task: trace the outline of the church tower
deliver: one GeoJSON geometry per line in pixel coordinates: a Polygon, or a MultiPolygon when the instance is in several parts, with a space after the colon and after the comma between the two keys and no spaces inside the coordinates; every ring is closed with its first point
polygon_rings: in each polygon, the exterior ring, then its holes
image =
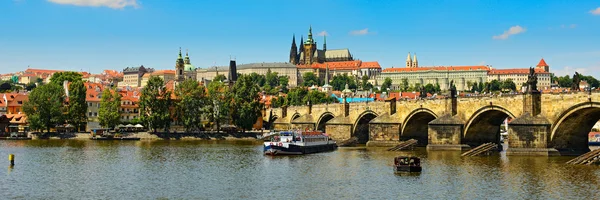
{"type": "Polygon", "coordinates": [[[413,69],[414,68],[418,68],[418,62],[416,53],[415,52],[414,57],[412,64],[413,69]]]}
{"type": "Polygon", "coordinates": [[[549,65],[547,64],[546,63],[544,59],[542,58],[539,62],[536,67],[536,69],[541,70],[543,70],[545,72],[549,72],[549,65]]]}
{"type": "Polygon", "coordinates": [[[309,30],[308,37],[306,41],[303,45],[303,50],[304,57],[302,62],[304,62],[301,64],[310,65],[314,62],[313,57],[316,50],[316,44],[313,39],[312,34],[312,27],[310,27],[309,30]]]}
{"type": "Polygon", "coordinates": [[[182,57],[181,49],[180,47],[178,57],[176,61],[176,78],[177,82],[183,82],[184,78],[184,69],[185,65],[184,61],[182,57]]]}
{"type": "Polygon", "coordinates": [[[406,61],[406,68],[412,68],[412,61],[411,56],[409,51],[406,61]]]}
{"type": "Polygon", "coordinates": [[[294,64],[298,64],[298,49],[295,40],[295,35],[293,35],[293,38],[290,52],[289,59],[289,63],[294,64]]]}

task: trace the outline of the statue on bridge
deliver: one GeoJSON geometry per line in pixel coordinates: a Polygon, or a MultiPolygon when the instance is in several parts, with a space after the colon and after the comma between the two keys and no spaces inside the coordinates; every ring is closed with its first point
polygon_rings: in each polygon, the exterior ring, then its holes
{"type": "Polygon", "coordinates": [[[572,79],[573,81],[571,88],[572,91],[580,91],[580,74],[578,72],[574,72],[576,73],[574,74],[572,79]]]}
{"type": "Polygon", "coordinates": [[[527,87],[527,91],[529,92],[533,91],[537,91],[537,84],[538,80],[537,79],[537,75],[535,73],[535,68],[531,67],[530,66],[530,70],[527,82],[526,81],[527,87]]]}
{"type": "Polygon", "coordinates": [[[422,99],[427,97],[427,93],[424,86],[421,86],[420,91],[419,97],[422,98],[422,99]]]}
{"type": "Polygon", "coordinates": [[[450,83],[450,97],[452,98],[456,98],[457,96],[457,92],[455,84],[454,86],[454,81],[453,79],[450,83]]]}

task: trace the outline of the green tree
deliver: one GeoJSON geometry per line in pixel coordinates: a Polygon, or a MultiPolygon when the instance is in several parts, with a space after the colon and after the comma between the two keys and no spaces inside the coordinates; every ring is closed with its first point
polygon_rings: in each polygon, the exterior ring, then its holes
{"type": "Polygon", "coordinates": [[[471,91],[473,93],[482,91],[481,90],[477,82],[475,82],[472,84],[471,91]]]}
{"type": "Polygon", "coordinates": [[[558,77],[556,78],[558,82],[560,88],[561,87],[570,88],[572,86],[573,82],[572,78],[568,75],[566,75],[562,77],[558,77]]]}
{"type": "Polygon", "coordinates": [[[441,89],[439,83],[436,83],[434,89],[436,93],[439,92],[441,92],[441,89]]]}
{"type": "Polygon", "coordinates": [[[361,86],[362,90],[370,90],[372,88],[372,84],[369,81],[369,77],[367,75],[363,75],[361,79],[361,86]]]}
{"type": "Polygon", "coordinates": [[[81,74],[77,72],[72,72],[69,71],[65,72],[58,72],[54,73],[50,79],[50,81],[53,85],[54,84],[62,85],[64,81],[73,82],[78,81],[82,81],[82,74],[81,74]]]}
{"type": "Polygon", "coordinates": [[[402,81],[401,86],[401,90],[402,92],[406,92],[410,90],[409,89],[410,86],[407,78],[403,78],[402,81]]]}
{"type": "Polygon", "coordinates": [[[65,110],[63,105],[65,94],[64,89],[60,86],[56,84],[49,84],[47,85],[43,85],[34,89],[29,95],[29,100],[23,104],[23,110],[28,117],[29,125],[32,130],[41,130],[46,129],[48,133],[51,128],[58,124],[64,124],[64,118],[63,114],[65,110]]]}
{"type": "MultiPolygon", "coordinates": [[[[232,119],[236,126],[245,130],[251,130],[253,126],[261,115],[262,104],[260,101],[260,96],[259,94],[260,90],[257,85],[253,83],[249,76],[243,75],[237,78],[239,79],[235,83],[232,89],[233,97],[234,99],[232,107],[232,119]]],[[[269,78],[267,78],[267,83],[271,84],[269,78]]]]}
{"type": "Polygon", "coordinates": [[[305,105],[306,105],[309,101],[311,105],[313,104],[332,103],[336,101],[337,100],[333,97],[326,95],[328,94],[323,92],[317,91],[308,91],[307,95],[305,95],[302,99],[305,105]]]}
{"type": "Polygon", "coordinates": [[[214,77],[212,81],[221,82],[225,81],[227,78],[226,76],[222,74],[218,74],[218,75],[214,77]]]}
{"type": "Polygon", "coordinates": [[[434,94],[435,92],[435,86],[433,84],[429,83],[426,85],[425,86],[425,90],[427,93],[434,94]]]}
{"type": "Polygon", "coordinates": [[[483,82],[479,82],[478,88],[478,92],[483,92],[485,90],[486,92],[490,92],[487,90],[487,84],[488,84],[486,81],[485,85],[483,82]]]}
{"type": "Polygon", "coordinates": [[[581,80],[585,80],[590,86],[594,88],[598,88],[600,87],[600,83],[597,79],[592,76],[583,76],[582,74],[581,79],[581,80]]]}
{"type": "Polygon", "coordinates": [[[489,84],[490,86],[489,87],[491,92],[500,91],[501,89],[501,83],[497,80],[492,80],[489,84]]]}
{"type": "Polygon", "coordinates": [[[179,101],[177,104],[177,110],[179,114],[180,120],[183,124],[187,132],[191,132],[194,127],[197,131],[201,130],[202,125],[201,121],[202,117],[206,112],[208,101],[205,91],[204,87],[200,85],[196,80],[188,79],[176,86],[175,93],[179,101]]]}
{"type": "Polygon", "coordinates": [[[86,114],[88,107],[86,100],[86,92],[87,90],[83,82],[84,81],[79,80],[71,83],[68,89],[69,91],[68,114],[68,118],[69,116],[68,122],[76,127],[77,131],[80,131],[82,127],[86,124],[87,120],[86,114]]]}
{"type": "Polygon", "coordinates": [[[155,76],[151,76],[146,86],[142,90],[140,98],[140,110],[141,120],[145,123],[147,127],[151,128],[155,133],[158,128],[162,128],[168,132],[170,127],[170,113],[169,108],[171,103],[170,98],[171,94],[166,88],[163,79],[159,77],[155,76]]]}
{"type": "Polygon", "coordinates": [[[298,106],[301,105],[306,105],[306,102],[303,102],[304,97],[308,94],[308,90],[305,88],[299,87],[297,87],[290,90],[287,95],[287,99],[288,105],[298,106]]]}
{"type": "Polygon", "coordinates": [[[302,79],[303,77],[303,81],[302,85],[305,86],[309,87],[313,85],[320,85],[319,78],[312,72],[307,72],[303,74],[302,79]]]}
{"type": "Polygon", "coordinates": [[[502,82],[501,87],[502,90],[515,91],[516,91],[516,84],[511,80],[513,79],[506,79],[506,80],[502,82]]]}
{"type": "Polygon", "coordinates": [[[121,95],[114,89],[109,89],[107,88],[102,91],[101,98],[98,116],[100,126],[107,127],[112,129],[120,123],[121,118],[120,113],[121,95]]]}
{"type": "Polygon", "coordinates": [[[392,83],[392,79],[388,77],[387,76],[384,80],[383,85],[382,83],[381,90],[384,91],[385,91],[391,87],[392,83]]]}
{"type": "Polygon", "coordinates": [[[266,81],[265,76],[257,74],[257,73],[254,72],[250,74],[250,76],[254,83],[258,84],[260,88],[261,87],[264,87],[266,81]]]}
{"type": "Polygon", "coordinates": [[[28,91],[30,91],[34,89],[35,87],[36,89],[36,84],[34,83],[28,83],[27,85],[26,83],[25,89],[28,91]]]}
{"type": "Polygon", "coordinates": [[[212,81],[208,86],[208,98],[209,102],[207,102],[207,110],[209,114],[208,117],[211,122],[215,123],[217,132],[217,134],[220,129],[220,124],[229,120],[229,116],[231,103],[231,94],[228,87],[222,82],[212,81]]]}
{"type": "Polygon", "coordinates": [[[330,84],[332,86],[333,90],[337,90],[340,91],[344,89],[345,89],[345,85],[348,84],[350,90],[351,89],[357,89],[357,85],[356,81],[353,77],[349,76],[346,74],[339,74],[335,76],[334,76],[331,81],[330,84]]]}
{"type": "Polygon", "coordinates": [[[289,77],[287,76],[279,76],[279,86],[280,86],[282,91],[285,93],[289,92],[288,91],[289,81],[289,77]]]}

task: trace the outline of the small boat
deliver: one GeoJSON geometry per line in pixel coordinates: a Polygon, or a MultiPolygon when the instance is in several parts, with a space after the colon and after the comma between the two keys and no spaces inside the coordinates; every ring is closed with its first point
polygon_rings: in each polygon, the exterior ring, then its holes
{"type": "Polygon", "coordinates": [[[399,156],[399,157],[394,158],[394,171],[395,173],[408,172],[421,172],[422,170],[420,163],[420,158],[416,157],[399,156]]]}
{"type": "Polygon", "coordinates": [[[320,131],[283,131],[278,133],[269,135],[265,140],[264,145],[264,155],[297,155],[331,151],[335,150],[337,146],[336,142],[330,138],[324,133],[320,131]]]}

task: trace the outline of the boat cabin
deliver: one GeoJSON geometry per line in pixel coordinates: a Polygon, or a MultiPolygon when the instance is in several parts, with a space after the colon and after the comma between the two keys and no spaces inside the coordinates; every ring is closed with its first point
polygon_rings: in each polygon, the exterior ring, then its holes
{"type": "Polygon", "coordinates": [[[406,166],[420,166],[420,158],[415,157],[399,156],[394,159],[394,164],[397,166],[405,165],[406,166]]]}

